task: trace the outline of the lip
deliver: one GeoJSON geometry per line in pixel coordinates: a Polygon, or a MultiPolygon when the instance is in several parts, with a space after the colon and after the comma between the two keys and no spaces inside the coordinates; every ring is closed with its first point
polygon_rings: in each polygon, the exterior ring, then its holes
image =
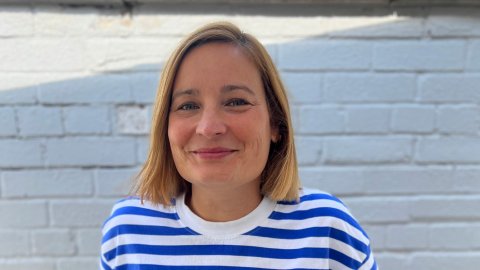
{"type": "Polygon", "coordinates": [[[216,147],[214,148],[201,148],[191,151],[193,154],[203,159],[220,159],[230,155],[237,151],[238,150],[227,148],[220,147],[216,147]]]}

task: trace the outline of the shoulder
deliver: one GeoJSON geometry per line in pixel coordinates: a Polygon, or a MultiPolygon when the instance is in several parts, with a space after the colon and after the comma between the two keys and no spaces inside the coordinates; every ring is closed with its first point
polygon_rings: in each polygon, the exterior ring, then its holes
{"type": "Polygon", "coordinates": [[[323,191],[312,189],[301,189],[299,201],[282,201],[278,202],[277,207],[271,218],[281,222],[290,221],[289,224],[298,230],[304,230],[314,234],[322,231],[321,235],[329,238],[333,241],[345,247],[340,249],[344,254],[358,262],[358,265],[370,259],[370,241],[366,233],[344,203],[340,199],[329,193],[323,191]]]}
{"type": "Polygon", "coordinates": [[[147,225],[153,223],[151,222],[159,223],[178,220],[178,216],[175,211],[175,206],[170,206],[156,205],[144,200],[144,201],[137,197],[127,197],[127,198],[120,200],[113,205],[110,216],[106,220],[103,225],[102,233],[105,235],[114,228],[127,224],[132,225],[147,225]]]}
{"type": "MultiPolygon", "coordinates": [[[[278,202],[277,208],[278,212],[277,214],[279,218],[283,218],[299,220],[306,220],[315,219],[323,225],[337,228],[348,229],[349,233],[355,231],[355,234],[366,235],[357,220],[353,216],[348,208],[340,199],[329,193],[318,190],[305,188],[300,190],[300,196],[299,201],[293,202],[278,202]]],[[[368,241],[365,237],[360,237],[367,241],[368,241]]]]}
{"type": "Polygon", "coordinates": [[[299,192],[299,201],[282,201],[278,202],[280,208],[282,208],[285,210],[304,210],[322,208],[330,208],[337,209],[346,213],[351,214],[345,205],[340,199],[329,193],[319,190],[307,188],[302,188],[299,192]]]}

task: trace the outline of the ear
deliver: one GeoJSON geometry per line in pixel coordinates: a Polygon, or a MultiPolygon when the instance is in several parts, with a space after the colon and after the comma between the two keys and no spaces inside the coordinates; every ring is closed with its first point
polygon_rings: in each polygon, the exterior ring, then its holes
{"type": "Polygon", "coordinates": [[[279,134],[279,130],[278,126],[272,126],[271,129],[271,140],[273,143],[277,143],[281,139],[281,135],[279,134]]]}

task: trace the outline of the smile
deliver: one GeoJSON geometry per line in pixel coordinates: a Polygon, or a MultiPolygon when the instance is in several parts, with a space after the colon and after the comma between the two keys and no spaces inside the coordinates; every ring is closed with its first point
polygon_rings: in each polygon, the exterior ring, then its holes
{"type": "Polygon", "coordinates": [[[225,148],[201,148],[203,149],[198,149],[190,152],[202,159],[220,159],[232,154],[237,151],[237,150],[225,148]]]}

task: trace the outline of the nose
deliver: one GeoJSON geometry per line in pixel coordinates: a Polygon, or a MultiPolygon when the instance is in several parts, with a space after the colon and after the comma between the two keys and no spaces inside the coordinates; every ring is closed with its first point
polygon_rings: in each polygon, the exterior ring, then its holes
{"type": "Polygon", "coordinates": [[[225,134],[227,128],[221,115],[218,111],[211,109],[202,111],[200,120],[197,124],[196,131],[197,134],[204,136],[208,138],[213,138],[220,135],[225,134]]]}

